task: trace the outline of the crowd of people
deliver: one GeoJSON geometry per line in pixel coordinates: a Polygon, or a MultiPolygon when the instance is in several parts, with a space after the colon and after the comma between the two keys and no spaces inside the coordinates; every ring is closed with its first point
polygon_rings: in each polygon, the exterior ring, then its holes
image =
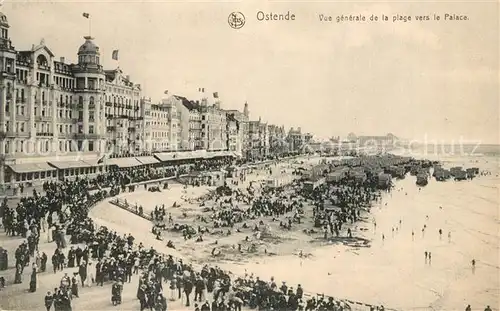
{"type": "MultiPolygon", "coordinates": [[[[51,232],[57,247],[51,258],[54,273],[63,272],[60,284],[45,296],[44,304],[47,310],[66,311],[72,309],[72,299],[79,297],[80,288],[111,284],[111,300],[113,304],[121,304],[123,287],[131,283],[134,274],[139,278],[136,297],[142,310],[167,311],[169,302],[182,299],[183,303],[197,311],[219,311],[240,310],[244,306],[260,310],[272,310],[341,311],[350,309],[349,305],[324,295],[306,296],[301,285],[294,288],[283,282],[279,287],[275,280],[264,281],[250,274],[237,278],[216,266],[197,267],[151,248],[147,248],[130,234],[121,235],[104,227],[98,227],[88,216],[88,211],[96,202],[125,190],[127,186],[136,182],[178,175],[190,170],[208,170],[219,169],[232,165],[229,159],[199,161],[189,168],[182,166],[160,170],[110,171],[92,180],[79,178],[71,181],[45,183],[43,196],[34,190],[33,196],[25,198],[14,208],[9,208],[6,200],[2,204],[2,221],[7,235],[20,235],[26,239],[16,251],[16,270],[15,283],[22,283],[23,270],[31,265],[30,291],[35,292],[38,286],[37,274],[47,272],[47,254],[38,252],[38,245],[43,232],[51,232]],[[68,268],[77,268],[77,272],[70,276],[64,272],[68,268]],[[66,235],[72,245],[80,244],[85,246],[67,246],[66,235]]],[[[313,201],[315,226],[323,229],[338,236],[344,223],[358,221],[361,210],[380,195],[368,180],[364,185],[322,185],[312,190],[305,191],[297,182],[286,187],[262,188],[250,184],[245,191],[237,188],[212,194],[213,205],[209,207],[210,217],[202,217],[206,223],[212,222],[214,228],[228,228],[228,232],[250,228],[259,231],[263,221],[251,225],[252,221],[264,216],[280,222],[282,229],[290,229],[294,223],[301,223],[305,201],[313,201]]],[[[153,212],[153,218],[158,221],[166,219],[165,206],[158,206],[153,212]]],[[[203,234],[207,228],[198,227],[197,234],[203,234]]],[[[372,309],[384,310],[383,305],[372,309]]],[[[169,215],[169,223],[174,223],[169,215]]]]}
{"type": "MultiPolygon", "coordinates": [[[[194,310],[240,310],[243,304],[266,309],[284,298],[297,293],[286,291],[279,299],[269,292],[261,289],[262,283],[246,283],[241,280],[231,281],[229,274],[216,267],[205,267],[197,272],[193,266],[159,253],[153,249],[146,250],[140,242],[138,246],[131,235],[121,236],[104,227],[98,228],[88,216],[89,208],[95,203],[133,180],[123,173],[113,171],[98,177],[98,181],[78,178],[72,181],[51,182],[44,184],[44,196],[34,191],[33,196],[25,198],[14,208],[9,208],[6,201],[2,205],[2,218],[5,231],[12,235],[21,235],[26,238],[16,251],[16,272],[15,283],[22,283],[23,269],[32,262],[32,271],[29,289],[34,293],[38,287],[37,274],[47,272],[47,257],[46,253],[38,254],[41,233],[52,230],[57,247],[51,259],[54,273],[61,271],[64,273],[59,286],[45,296],[44,303],[47,311],[53,306],[56,311],[71,310],[71,300],[79,296],[79,287],[90,286],[94,283],[101,286],[108,282],[112,283],[112,302],[121,301],[121,290],[124,282],[130,282],[132,274],[142,272],[138,287],[137,295],[142,309],[167,310],[167,300],[164,296],[162,282],[168,282],[171,293],[170,299],[184,299],[188,307],[192,305],[191,296],[195,303],[194,310]],[[70,236],[70,244],[83,243],[84,248],[70,246],[68,251],[65,234],[70,236]],[[65,268],[78,267],[78,271],[71,277],[65,272],[65,268]],[[213,293],[213,301],[209,305],[206,293],[213,293]],[[111,185],[111,191],[98,190],[111,185]]],[[[212,168],[227,164],[218,160],[218,164],[203,165],[212,168]]],[[[286,299],[297,310],[294,298],[286,299]]]]}

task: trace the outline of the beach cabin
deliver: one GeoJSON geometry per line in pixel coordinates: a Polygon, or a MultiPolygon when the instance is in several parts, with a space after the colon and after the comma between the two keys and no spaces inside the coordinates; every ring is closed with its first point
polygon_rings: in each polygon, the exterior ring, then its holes
{"type": "Polygon", "coordinates": [[[323,177],[319,177],[317,178],[311,179],[304,182],[303,185],[304,189],[310,191],[311,191],[315,189],[321,185],[324,184],[326,179],[323,177]]]}
{"type": "Polygon", "coordinates": [[[451,175],[455,177],[459,174],[461,174],[460,172],[464,171],[463,170],[461,166],[456,166],[458,167],[452,167],[450,170],[451,175]]]}
{"type": "Polygon", "coordinates": [[[453,175],[456,181],[457,180],[466,180],[467,178],[467,172],[463,170],[457,171],[459,170],[456,170],[453,175]]]}
{"type": "Polygon", "coordinates": [[[417,176],[417,179],[416,184],[420,186],[424,186],[428,184],[428,178],[427,174],[423,173],[419,173],[417,176]]]}
{"type": "Polygon", "coordinates": [[[476,169],[478,168],[467,168],[466,171],[467,177],[468,179],[472,179],[477,175],[478,169],[476,173],[476,169]]]}
{"type": "Polygon", "coordinates": [[[437,181],[444,181],[450,178],[450,171],[445,169],[442,169],[434,171],[434,176],[437,181]]]}
{"type": "Polygon", "coordinates": [[[386,168],[386,173],[390,174],[393,178],[398,178],[403,179],[405,176],[406,171],[405,171],[404,167],[398,166],[392,165],[394,166],[390,166],[387,170],[386,168]]]}
{"type": "Polygon", "coordinates": [[[381,189],[387,189],[390,187],[392,178],[390,174],[389,174],[382,173],[378,174],[378,187],[381,189]]]}
{"type": "Polygon", "coordinates": [[[367,174],[363,172],[355,172],[352,177],[358,183],[364,183],[367,179],[367,174]]]}

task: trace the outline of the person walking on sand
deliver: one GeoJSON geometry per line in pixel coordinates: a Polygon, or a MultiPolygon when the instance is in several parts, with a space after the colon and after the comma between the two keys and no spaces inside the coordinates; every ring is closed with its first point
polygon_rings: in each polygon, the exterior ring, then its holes
{"type": "Polygon", "coordinates": [[[439,229],[438,233],[439,231],[439,237],[441,241],[442,235],[442,229],[439,229]]]}
{"type": "Polygon", "coordinates": [[[413,230],[412,231],[412,241],[414,241],[414,236],[415,234],[413,230]]]}
{"type": "Polygon", "coordinates": [[[431,263],[431,252],[428,252],[428,256],[429,264],[431,263]]]}
{"type": "Polygon", "coordinates": [[[425,261],[427,262],[428,257],[428,253],[426,250],[424,253],[425,257],[425,261]]]}
{"type": "Polygon", "coordinates": [[[449,232],[448,235],[448,240],[450,244],[451,242],[451,232],[449,232]]]}
{"type": "Polygon", "coordinates": [[[472,311],[470,304],[466,307],[465,311],[472,311]]]}

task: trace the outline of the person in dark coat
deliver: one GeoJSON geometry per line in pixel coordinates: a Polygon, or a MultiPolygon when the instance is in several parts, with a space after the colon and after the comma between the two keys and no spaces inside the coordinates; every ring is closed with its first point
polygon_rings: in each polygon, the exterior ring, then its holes
{"type": "Polygon", "coordinates": [[[178,299],[181,299],[182,297],[182,293],[184,286],[184,281],[182,277],[178,277],[177,280],[176,287],[177,285],[178,293],[178,299]]]}
{"type": "Polygon", "coordinates": [[[145,285],[141,285],[138,291],[137,296],[140,302],[140,310],[143,311],[147,306],[146,290],[146,286],[145,285]]]}
{"type": "Polygon", "coordinates": [[[50,293],[52,292],[48,291],[44,299],[45,306],[47,311],[51,311],[50,310],[52,306],[54,301],[54,296],[50,293]]]}
{"type": "Polygon", "coordinates": [[[202,299],[203,293],[206,288],[206,284],[204,279],[200,277],[198,277],[195,283],[195,294],[194,301],[197,301],[202,302],[202,299]]]}
{"type": "Polygon", "coordinates": [[[75,249],[76,262],[77,266],[80,266],[82,257],[83,257],[83,250],[78,246],[76,250],[75,249]]]}
{"type": "Polygon", "coordinates": [[[79,269],[78,274],[79,274],[82,286],[83,287],[84,287],[85,281],[87,278],[87,266],[85,262],[84,262],[79,265],[79,269]]]}
{"type": "Polygon", "coordinates": [[[41,260],[41,265],[40,270],[41,272],[45,272],[46,271],[46,267],[48,258],[46,254],[43,252],[42,251],[41,260]]]}
{"type": "Polygon", "coordinates": [[[32,270],[30,282],[30,287],[29,291],[32,292],[36,292],[37,286],[37,267],[34,265],[32,270]]]}
{"type": "Polygon", "coordinates": [[[59,267],[59,257],[57,253],[55,253],[54,255],[53,253],[51,260],[53,266],[53,270],[55,274],[59,267]]]}
{"type": "Polygon", "coordinates": [[[77,297],[75,298],[79,298],[78,289],[78,282],[76,276],[77,275],[74,275],[71,280],[72,285],[71,286],[71,295],[77,297]]]}
{"type": "Polygon", "coordinates": [[[22,282],[22,274],[23,268],[21,264],[19,264],[21,263],[17,264],[16,268],[14,284],[21,284],[22,282]]]}
{"type": "Polygon", "coordinates": [[[190,302],[189,297],[193,289],[193,284],[190,278],[185,278],[184,281],[184,292],[186,296],[186,306],[188,307],[190,306],[190,302]]]}
{"type": "Polygon", "coordinates": [[[72,268],[75,267],[75,262],[76,256],[75,251],[73,247],[72,245],[68,253],[68,268],[72,268]]]}

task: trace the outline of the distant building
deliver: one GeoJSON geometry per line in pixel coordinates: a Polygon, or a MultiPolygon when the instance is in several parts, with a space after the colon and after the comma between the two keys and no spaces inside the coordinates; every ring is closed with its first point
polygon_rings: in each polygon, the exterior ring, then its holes
{"type": "Polygon", "coordinates": [[[365,145],[380,146],[387,146],[392,144],[398,140],[398,138],[392,134],[390,133],[384,136],[357,136],[356,142],[361,146],[365,145]]]}
{"type": "Polygon", "coordinates": [[[288,145],[289,143],[289,148],[291,152],[299,152],[303,149],[307,147],[305,146],[312,140],[313,136],[312,134],[308,133],[303,133],[301,127],[296,128],[298,129],[291,128],[288,133],[287,137],[288,145]]]}

